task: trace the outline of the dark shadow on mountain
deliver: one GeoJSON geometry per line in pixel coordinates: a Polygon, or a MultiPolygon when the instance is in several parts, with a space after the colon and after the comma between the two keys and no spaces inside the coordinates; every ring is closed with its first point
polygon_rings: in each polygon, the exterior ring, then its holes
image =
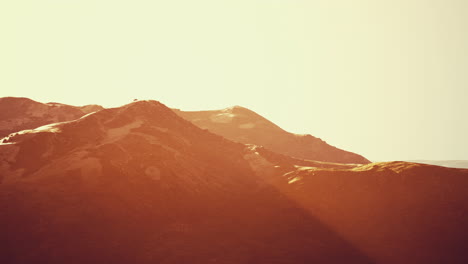
{"type": "Polygon", "coordinates": [[[235,190],[231,194],[197,195],[166,189],[161,184],[129,179],[115,171],[108,176],[112,181],[100,183],[92,189],[81,181],[77,171],[71,171],[64,177],[49,183],[53,186],[43,188],[32,184],[13,187],[1,193],[1,246],[2,250],[1,263],[373,263],[368,257],[294,203],[283,196],[271,187],[265,187],[261,190],[250,192],[235,190]]]}

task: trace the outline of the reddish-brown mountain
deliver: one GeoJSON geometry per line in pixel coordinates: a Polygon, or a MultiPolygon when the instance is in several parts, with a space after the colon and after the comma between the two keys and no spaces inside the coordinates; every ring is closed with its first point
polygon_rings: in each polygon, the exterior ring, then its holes
{"type": "Polygon", "coordinates": [[[256,173],[252,168],[260,168],[266,164],[252,149],[201,129],[181,118],[168,108],[156,101],[141,101],[119,108],[103,110],[77,120],[13,134],[0,144],[0,231],[1,263],[318,263],[342,263],[343,259],[350,263],[372,263],[367,257],[328,227],[271,186],[263,173],[256,173]]]}
{"type": "MultiPolygon", "coordinates": [[[[322,140],[310,135],[300,135],[287,132],[268,120],[248,109],[236,106],[217,111],[198,111],[194,112],[174,110],[178,115],[200,127],[231,140],[242,143],[260,145],[279,153],[303,159],[343,163],[366,164],[370,161],[357,154],[339,149],[328,144],[322,140]]],[[[104,109],[98,105],[88,105],[79,107],[58,103],[40,103],[27,98],[4,97],[0,99],[0,138],[21,130],[32,129],[52,123],[76,120],[86,114],[104,109]]]]}
{"type": "Polygon", "coordinates": [[[96,105],[88,105],[80,107],[73,106],[57,103],[40,103],[27,98],[5,97],[0,99],[0,138],[7,136],[11,133],[26,129],[31,129],[52,123],[74,120],[86,114],[104,109],[100,106],[96,105]]]}
{"type": "Polygon", "coordinates": [[[303,159],[332,162],[362,164],[371,163],[367,159],[357,154],[339,149],[328,144],[324,141],[311,135],[300,135],[287,132],[260,115],[246,108],[238,106],[222,109],[224,110],[202,111],[186,111],[174,110],[177,114],[198,126],[237,142],[248,144],[260,145],[279,153],[303,159]]]}
{"type": "Polygon", "coordinates": [[[0,147],[0,263],[422,263],[467,263],[468,170],[454,169],[405,162],[375,163],[360,166],[298,159],[260,147],[233,142],[200,128],[181,118],[168,108],[156,101],[140,101],[118,108],[106,109],[76,120],[19,132],[4,139],[0,147]]]}

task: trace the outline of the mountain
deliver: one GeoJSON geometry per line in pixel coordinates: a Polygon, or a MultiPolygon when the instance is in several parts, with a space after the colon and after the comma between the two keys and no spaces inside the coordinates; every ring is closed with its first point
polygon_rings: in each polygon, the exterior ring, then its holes
{"type": "Polygon", "coordinates": [[[326,143],[322,140],[311,135],[300,135],[287,132],[260,115],[246,108],[238,106],[234,106],[226,109],[209,111],[189,111],[173,110],[180,116],[192,122],[196,125],[234,141],[249,144],[261,145],[276,152],[303,159],[332,162],[345,163],[366,164],[371,162],[367,159],[357,154],[339,149],[326,143]]]}
{"type": "Polygon", "coordinates": [[[88,105],[80,107],[73,106],[57,103],[40,103],[27,98],[9,97],[0,98],[0,138],[7,136],[11,133],[26,129],[31,129],[52,123],[74,120],[86,114],[104,109],[100,106],[96,105],[88,105]]]}
{"type": "Polygon", "coordinates": [[[422,263],[467,263],[468,217],[468,170],[448,168],[404,162],[375,163],[358,165],[299,159],[274,152],[264,147],[237,143],[198,127],[177,115],[161,103],[154,101],[138,101],[122,107],[102,110],[78,119],[14,133],[2,140],[0,150],[0,263],[422,263]]]}
{"type": "MultiPolygon", "coordinates": [[[[216,111],[200,111],[194,112],[174,110],[178,115],[200,127],[227,138],[240,143],[261,145],[279,153],[303,159],[331,162],[344,163],[366,164],[370,161],[359,155],[333,147],[320,139],[309,135],[300,135],[287,132],[261,116],[246,108],[236,106],[216,111]]],[[[58,103],[40,103],[27,98],[5,97],[0,99],[0,138],[21,130],[32,129],[52,123],[75,120],[86,114],[102,110],[103,106],[95,105],[88,105],[79,107],[58,103]]]]}
{"type": "MultiPolygon", "coordinates": [[[[254,169],[267,164],[252,147],[247,147],[201,129],[176,115],[172,110],[155,101],[140,101],[119,108],[105,109],[77,120],[45,126],[37,129],[18,132],[4,139],[0,147],[0,233],[1,263],[305,263],[342,263],[343,259],[350,263],[372,263],[367,257],[332,230],[274,189],[266,178],[278,168],[257,173],[254,169]]],[[[272,153],[272,157],[293,168],[286,157],[272,153]]]]}

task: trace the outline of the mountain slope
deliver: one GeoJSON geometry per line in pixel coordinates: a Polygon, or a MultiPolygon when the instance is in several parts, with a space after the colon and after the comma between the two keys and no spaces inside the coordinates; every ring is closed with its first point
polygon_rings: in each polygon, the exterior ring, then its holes
{"type": "MultiPolygon", "coordinates": [[[[279,153],[303,159],[331,162],[365,164],[370,162],[361,156],[329,145],[320,139],[309,135],[299,135],[286,132],[271,122],[250,110],[238,106],[217,111],[186,112],[178,110],[174,110],[178,115],[192,122],[199,127],[208,129],[212,132],[241,143],[261,145],[279,153]]],[[[53,123],[75,120],[88,113],[103,110],[100,105],[90,105],[79,107],[56,103],[40,103],[27,98],[4,97],[0,99],[0,139],[12,133],[27,129],[31,129],[53,123]]]]}
{"type": "Polygon", "coordinates": [[[86,114],[103,109],[101,106],[95,105],[90,105],[78,107],[57,103],[40,103],[27,98],[5,97],[0,99],[0,138],[7,136],[11,133],[26,129],[31,129],[52,123],[74,120],[86,114]]]}
{"type": "Polygon", "coordinates": [[[273,123],[254,112],[242,107],[236,106],[221,110],[207,111],[188,111],[174,110],[177,114],[202,128],[207,129],[214,133],[221,135],[231,140],[247,144],[261,145],[276,152],[303,159],[332,162],[345,163],[366,164],[370,161],[357,154],[339,149],[330,145],[318,138],[308,135],[299,135],[290,133],[282,129],[273,123]]]}
{"type": "Polygon", "coordinates": [[[305,168],[285,174],[284,181],[275,186],[290,199],[295,201],[353,244],[378,263],[468,263],[468,242],[468,170],[454,169],[435,166],[403,162],[371,163],[370,164],[350,169],[341,170],[305,168]]]}
{"type": "Polygon", "coordinates": [[[446,168],[405,162],[373,163],[361,166],[304,160],[273,152],[263,147],[236,143],[202,129],[181,118],[163,104],[153,101],[140,101],[118,108],[102,110],[73,121],[49,125],[37,129],[22,131],[3,139],[0,148],[0,263],[422,263],[468,263],[468,224],[468,170],[446,168]]]}
{"type": "Polygon", "coordinates": [[[344,259],[349,263],[372,263],[361,252],[295,203],[286,198],[269,184],[276,172],[267,170],[257,173],[256,161],[262,160],[252,149],[201,129],[174,114],[170,109],[155,101],[140,101],[119,108],[103,110],[76,120],[12,134],[0,146],[0,231],[1,263],[251,263],[342,263],[344,259]]]}

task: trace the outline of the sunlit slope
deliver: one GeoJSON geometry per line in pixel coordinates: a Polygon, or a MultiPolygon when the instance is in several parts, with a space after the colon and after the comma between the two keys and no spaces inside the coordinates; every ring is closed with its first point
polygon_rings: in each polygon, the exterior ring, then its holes
{"type": "Polygon", "coordinates": [[[90,105],[79,107],[56,103],[40,103],[27,98],[5,97],[0,99],[0,138],[6,136],[11,133],[26,129],[31,129],[48,124],[53,123],[73,120],[91,112],[97,111],[102,109],[102,107],[97,105],[90,105]]]}

